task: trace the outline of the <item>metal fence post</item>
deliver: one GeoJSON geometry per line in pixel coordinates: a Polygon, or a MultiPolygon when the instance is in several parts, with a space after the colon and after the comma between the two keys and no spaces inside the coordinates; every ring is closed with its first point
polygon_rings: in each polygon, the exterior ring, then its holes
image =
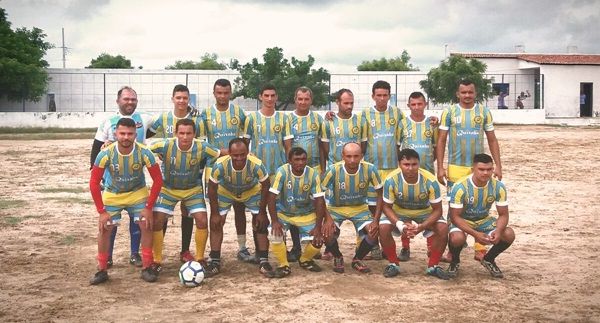
{"type": "Polygon", "coordinates": [[[103,111],[106,112],[106,73],[103,73],[103,111]]]}

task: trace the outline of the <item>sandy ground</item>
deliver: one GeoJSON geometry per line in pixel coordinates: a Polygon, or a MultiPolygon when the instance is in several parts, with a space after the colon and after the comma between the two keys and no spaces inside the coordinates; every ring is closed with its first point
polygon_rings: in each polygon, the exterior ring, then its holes
{"type": "MultiPolygon", "coordinates": [[[[255,266],[235,261],[236,244],[232,215],[228,220],[223,250],[223,273],[197,288],[181,287],[177,277],[180,240],[179,218],[169,228],[166,239],[164,271],[157,283],[149,284],[140,279],[138,270],[127,263],[129,249],[127,223],[120,228],[110,282],[100,286],[89,286],[88,281],[95,271],[97,217],[87,188],[90,140],[16,141],[0,141],[0,232],[3,242],[0,247],[0,321],[242,321],[421,321],[600,321],[600,279],[596,271],[600,246],[599,204],[596,191],[600,183],[600,129],[530,126],[503,126],[496,129],[500,141],[511,214],[510,225],[517,231],[516,243],[497,260],[506,275],[503,280],[492,279],[482,266],[472,259],[472,248],[464,249],[460,277],[450,281],[443,281],[423,275],[426,262],[424,238],[413,240],[411,261],[401,264],[402,275],[388,280],[381,275],[386,261],[369,261],[373,274],[360,275],[347,266],[346,274],[333,274],[331,262],[319,261],[325,270],[321,273],[307,273],[292,263],[292,276],[281,280],[267,280],[259,275],[255,266]]],[[[350,259],[355,243],[351,226],[344,226],[340,243],[345,256],[350,259]]]]}

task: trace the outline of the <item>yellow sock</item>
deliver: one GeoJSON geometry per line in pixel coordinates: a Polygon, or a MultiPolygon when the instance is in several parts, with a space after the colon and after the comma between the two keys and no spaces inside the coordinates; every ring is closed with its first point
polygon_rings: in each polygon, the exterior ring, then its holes
{"type": "Polygon", "coordinates": [[[207,242],[208,236],[208,230],[207,228],[201,229],[196,228],[195,234],[196,254],[196,260],[199,261],[203,260],[207,242]]]}
{"type": "Polygon", "coordinates": [[[162,230],[158,231],[154,231],[153,234],[153,247],[152,245],[154,262],[158,263],[162,263],[162,257],[163,247],[164,235],[162,230]]]}
{"type": "Polygon", "coordinates": [[[476,242],[474,245],[475,252],[476,251],[487,251],[487,250],[486,246],[476,242]]]}
{"type": "Polygon", "coordinates": [[[278,242],[280,243],[272,243],[271,246],[272,251],[279,264],[280,267],[286,266],[290,266],[287,260],[287,252],[285,244],[282,242],[278,242]]]}
{"type": "Polygon", "coordinates": [[[300,261],[303,262],[307,261],[312,260],[315,255],[320,251],[320,248],[317,248],[312,245],[312,243],[311,243],[306,246],[304,251],[300,258],[300,261]]]}

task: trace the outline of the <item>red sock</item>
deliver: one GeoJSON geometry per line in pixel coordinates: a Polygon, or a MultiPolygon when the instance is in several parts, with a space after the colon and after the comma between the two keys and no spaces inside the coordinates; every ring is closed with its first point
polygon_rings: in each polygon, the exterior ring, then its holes
{"type": "Polygon", "coordinates": [[[391,263],[399,264],[399,260],[398,260],[396,252],[396,248],[395,243],[390,246],[383,248],[383,251],[386,256],[388,261],[391,263]]]}
{"type": "Polygon", "coordinates": [[[152,248],[141,248],[141,252],[142,262],[143,268],[146,268],[150,266],[153,262],[153,252],[152,248]]]}
{"type": "Polygon", "coordinates": [[[409,249],[410,247],[410,239],[404,235],[403,234],[401,238],[402,248],[405,249],[409,249]]]}
{"type": "Polygon", "coordinates": [[[99,270],[103,271],[107,270],[108,266],[108,257],[109,257],[107,252],[101,253],[102,252],[98,252],[97,256],[98,266],[99,270]]]}
{"type": "Polygon", "coordinates": [[[430,252],[431,252],[433,240],[432,237],[428,237],[426,240],[427,244],[427,251],[430,252]]]}
{"type": "Polygon", "coordinates": [[[439,264],[441,257],[443,252],[438,250],[431,250],[430,256],[428,262],[428,267],[431,267],[439,264]]]}

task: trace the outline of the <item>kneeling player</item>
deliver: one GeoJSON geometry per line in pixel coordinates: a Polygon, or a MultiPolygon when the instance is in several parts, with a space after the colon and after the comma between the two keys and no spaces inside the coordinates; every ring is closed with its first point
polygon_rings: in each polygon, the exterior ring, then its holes
{"type": "Polygon", "coordinates": [[[472,235],[477,242],[486,245],[493,245],[480,262],[490,273],[494,278],[502,278],[503,274],[495,262],[495,258],[512,244],[515,238],[515,234],[512,228],[508,227],[509,214],[506,188],[503,183],[492,177],[494,167],[492,158],[486,154],[476,154],[473,159],[472,174],[458,181],[452,188],[450,195],[450,214],[452,223],[450,227],[449,242],[449,249],[452,254],[452,261],[447,272],[454,278],[458,273],[460,262],[460,254],[466,239],[466,234],[472,235]],[[495,202],[498,215],[497,218],[490,216],[489,210],[495,202]]]}
{"type": "Polygon", "coordinates": [[[385,277],[393,277],[399,274],[399,261],[396,254],[396,247],[392,234],[409,238],[412,238],[421,231],[431,247],[426,274],[446,280],[450,277],[439,265],[440,259],[446,246],[448,231],[446,222],[442,216],[442,198],[439,184],[435,176],[426,170],[419,168],[419,154],[414,149],[403,149],[398,156],[400,167],[389,175],[384,183],[383,196],[383,214],[379,227],[381,244],[384,252],[390,264],[386,267],[383,273],[385,277]]]}
{"type": "Polygon", "coordinates": [[[176,138],[165,139],[152,145],[150,149],[161,157],[164,182],[158,201],[154,208],[153,250],[155,266],[158,270],[162,261],[163,239],[163,227],[168,217],[173,216],[175,205],[180,201],[189,212],[189,216],[195,218],[196,228],[195,236],[196,252],[196,260],[204,263],[204,253],[208,237],[208,226],[207,215],[201,176],[203,166],[209,157],[215,158],[219,156],[219,150],[195,138],[195,123],[190,119],[181,119],[176,122],[175,131],[176,138]]]}
{"type": "Polygon", "coordinates": [[[314,262],[313,258],[319,251],[323,243],[323,237],[330,237],[333,230],[333,222],[329,216],[323,229],[323,222],[324,214],[326,213],[324,195],[321,185],[319,176],[316,170],[307,166],[307,154],[305,150],[299,147],[293,147],[288,154],[289,163],[285,164],[278,168],[274,181],[271,187],[268,206],[271,217],[272,234],[271,236],[272,250],[279,263],[279,267],[275,271],[275,277],[280,278],[287,276],[291,273],[286,253],[285,240],[285,233],[291,226],[295,226],[299,229],[300,239],[304,241],[312,241],[306,247],[298,261],[301,268],[314,272],[320,272],[321,268],[314,262]]]}
{"type": "Polygon", "coordinates": [[[115,225],[119,224],[122,210],[126,210],[136,222],[140,222],[142,254],[142,279],[149,282],[157,281],[158,274],[151,266],[153,261],[152,250],[152,209],[161,189],[162,181],[160,170],[151,151],[144,146],[135,142],[136,134],[136,125],[132,118],[122,118],[117,123],[115,131],[117,142],[112,144],[98,154],[92,170],[90,182],[90,189],[99,217],[98,253],[97,257],[99,270],[91,280],[89,284],[96,285],[108,280],[107,268],[108,264],[110,235],[115,225]],[[143,168],[145,165],[148,169],[153,181],[150,196],[146,186],[143,168]],[[101,193],[100,182],[106,169],[108,169],[108,175],[105,179],[105,191],[101,193]]]}
{"type": "Polygon", "coordinates": [[[378,242],[377,238],[379,225],[377,220],[381,213],[381,197],[382,185],[379,175],[375,166],[362,160],[363,156],[360,145],[353,142],[344,145],[342,151],[342,161],[334,164],[325,173],[322,186],[330,190],[328,198],[328,210],[337,227],[335,235],[327,245],[334,257],[334,271],[338,273],[344,273],[344,264],[337,240],[342,223],[347,219],[352,222],[361,240],[352,261],[352,268],[362,273],[367,273],[371,271],[362,260],[378,242]],[[377,196],[375,216],[372,215],[367,205],[368,188],[371,184],[375,188],[377,196]]]}
{"type": "Polygon", "coordinates": [[[216,275],[220,272],[221,265],[220,261],[223,236],[223,229],[227,214],[233,203],[237,202],[245,205],[252,215],[252,223],[257,233],[257,255],[259,259],[259,272],[268,277],[274,277],[274,272],[268,261],[268,228],[269,222],[266,211],[270,184],[268,174],[260,159],[248,155],[249,151],[246,142],[240,138],[234,138],[229,143],[229,155],[217,159],[213,167],[208,188],[208,193],[211,211],[210,220],[210,239],[211,245],[210,260],[205,269],[205,273],[208,277],[216,275]]]}

